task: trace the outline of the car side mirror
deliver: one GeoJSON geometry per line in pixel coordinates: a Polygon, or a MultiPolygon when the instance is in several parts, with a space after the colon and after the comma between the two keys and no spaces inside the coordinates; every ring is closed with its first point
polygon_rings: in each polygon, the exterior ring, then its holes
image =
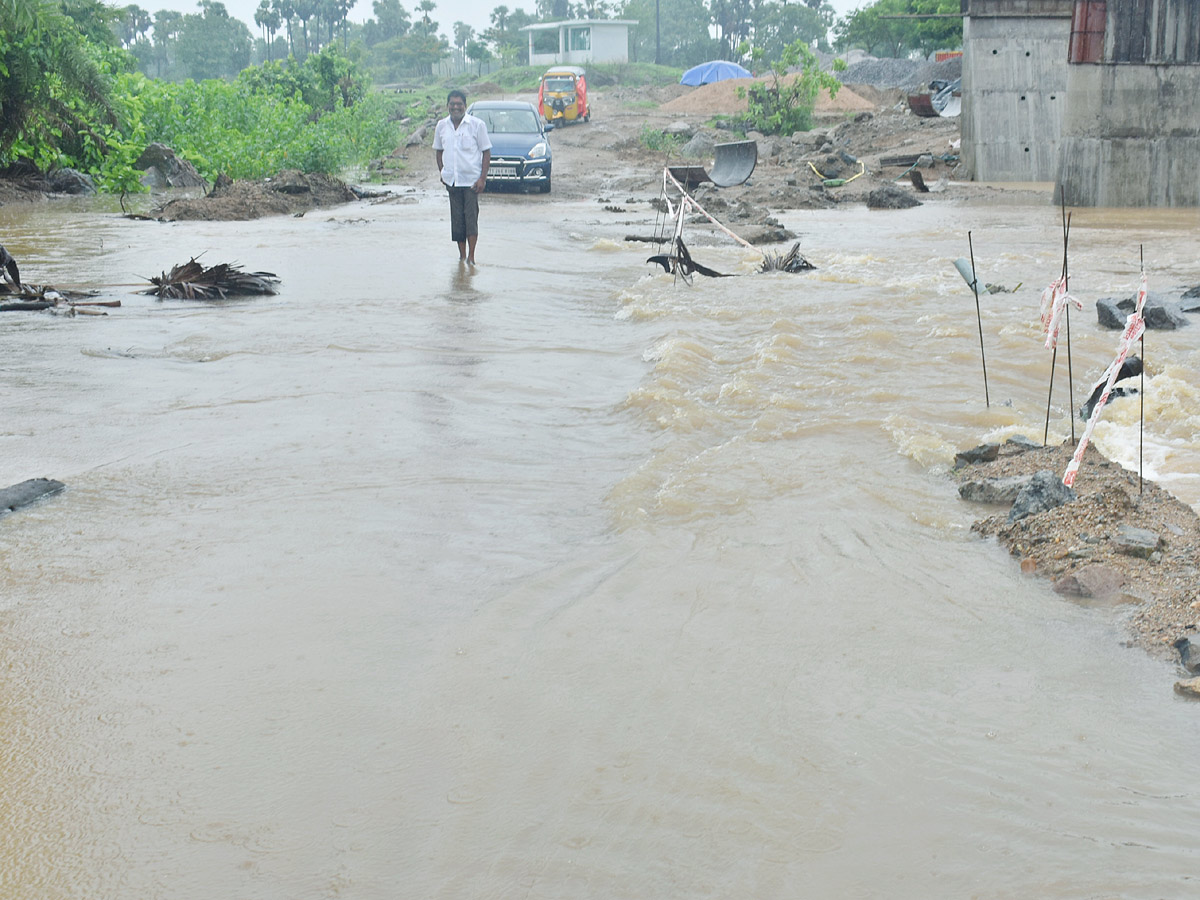
{"type": "Polygon", "coordinates": [[[555,127],[553,123],[545,123],[543,129],[543,133],[548,132],[554,130],[555,127]]]}

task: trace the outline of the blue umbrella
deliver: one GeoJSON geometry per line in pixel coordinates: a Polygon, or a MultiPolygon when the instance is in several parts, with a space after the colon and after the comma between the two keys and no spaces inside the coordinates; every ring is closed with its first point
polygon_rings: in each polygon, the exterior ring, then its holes
{"type": "Polygon", "coordinates": [[[713,60],[695,66],[687,70],[681,78],[680,83],[684,85],[695,86],[736,78],[748,78],[753,77],[751,72],[736,63],[720,60],[713,60]]]}

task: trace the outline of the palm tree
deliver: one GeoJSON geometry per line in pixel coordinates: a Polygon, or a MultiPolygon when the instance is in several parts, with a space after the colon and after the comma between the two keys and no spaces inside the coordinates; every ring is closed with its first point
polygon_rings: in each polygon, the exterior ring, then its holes
{"type": "Polygon", "coordinates": [[[106,147],[104,140],[93,128],[91,122],[98,117],[115,123],[115,115],[109,103],[109,82],[92,56],[74,21],[64,14],[55,0],[9,0],[0,4],[0,31],[9,36],[0,46],[0,68],[8,73],[0,82],[0,156],[4,159],[18,138],[35,136],[55,146],[61,146],[62,137],[85,133],[102,148],[106,147]],[[54,79],[46,78],[46,72],[54,72],[54,79]]]}
{"type": "Polygon", "coordinates": [[[436,9],[436,3],[431,0],[422,0],[417,6],[417,10],[423,13],[422,22],[423,22],[425,34],[428,36],[432,31],[434,26],[429,17],[429,13],[436,9]]]}
{"type": "Polygon", "coordinates": [[[260,0],[259,6],[256,9],[254,15],[254,21],[262,30],[268,56],[268,60],[270,60],[270,35],[267,22],[271,12],[269,0],[260,0]]]}
{"type": "Polygon", "coordinates": [[[161,78],[164,69],[171,63],[171,48],[182,26],[183,20],[183,14],[176,11],[166,10],[159,10],[155,15],[153,29],[153,40],[158,74],[161,78]]]}
{"type": "Polygon", "coordinates": [[[304,40],[305,57],[309,56],[310,48],[308,26],[308,21],[317,14],[319,10],[318,5],[320,0],[291,0],[291,6],[296,17],[301,21],[304,40]]]}
{"type": "Polygon", "coordinates": [[[347,19],[348,13],[356,4],[358,0],[336,0],[338,11],[340,15],[339,20],[342,26],[343,46],[344,49],[348,48],[348,24],[347,19]]]}
{"type": "Polygon", "coordinates": [[[453,26],[453,30],[455,46],[461,51],[465,49],[466,45],[474,36],[474,29],[461,21],[456,21],[453,26]]]}
{"type": "Polygon", "coordinates": [[[295,47],[292,22],[295,11],[292,0],[271,0],[272,9],[279,14],[282,23],[286,23],[289,54],[295,55],[295,47]]]}

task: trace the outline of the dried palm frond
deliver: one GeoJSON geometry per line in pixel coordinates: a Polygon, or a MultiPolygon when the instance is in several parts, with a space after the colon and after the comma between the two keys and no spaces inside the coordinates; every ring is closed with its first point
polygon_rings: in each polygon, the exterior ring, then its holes
{"type": "Polygon", "coordinates": [[[799,242],[796,242],[786,254],[766,253],[758,272],[782,271],[792,273],[816,269],[804,256],[799,253],[799,242]]]}
{"type": "Polygon", "coordinates": [[[247,295],[274,295],[280,280],[273,273],[263,272],[248,273],[241,271],[240,267],[224,263],[206,268],[193,258],[186,264],[174,266],[170,272],[148,279],[155,287],[140,292],[168,299],[223,299],[230,296],[247,295]]]}

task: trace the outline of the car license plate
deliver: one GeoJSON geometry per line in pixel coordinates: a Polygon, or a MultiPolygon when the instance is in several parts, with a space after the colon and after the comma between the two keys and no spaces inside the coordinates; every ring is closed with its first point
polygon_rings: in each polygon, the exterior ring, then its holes
{"type": "Polygon", "coordinates": [[[516,172],[515,167],[511,166],[493,166],[489,168],[489,173],[499,176],[514,176],[516,172]]]}

